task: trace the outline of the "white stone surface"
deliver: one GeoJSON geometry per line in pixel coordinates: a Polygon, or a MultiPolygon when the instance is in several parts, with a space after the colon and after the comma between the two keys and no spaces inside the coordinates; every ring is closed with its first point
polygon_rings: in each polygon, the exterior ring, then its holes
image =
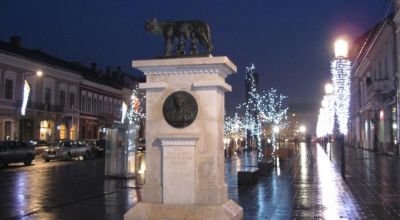
{"type": "Polygon", "coordinates": [[[178,136],[170,136],[160,137],[161,142],[163,149],[163,203],[168,204],[194,204],[195,202],[195,147],[198,137],[178,136]]]}
{"type": "Polygon", "coordinates": [[[243,220],[243,209],[239,206],[232,200],[228,200],[228,201],[220,205],[184,205],[168,204],[146,203],[140,203],[130,210],[124,215],[124,220],[243,220]]]}

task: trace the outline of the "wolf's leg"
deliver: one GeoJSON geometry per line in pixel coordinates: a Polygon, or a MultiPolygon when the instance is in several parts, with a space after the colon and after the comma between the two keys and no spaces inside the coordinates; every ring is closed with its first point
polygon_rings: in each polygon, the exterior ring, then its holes
{"type": "Polygon", "coordinates": [[[171,37],[167,37],[169,38],[165,38],[165,56],[171,56],[172,54],[173,45],[173,41],[171,37]]]}

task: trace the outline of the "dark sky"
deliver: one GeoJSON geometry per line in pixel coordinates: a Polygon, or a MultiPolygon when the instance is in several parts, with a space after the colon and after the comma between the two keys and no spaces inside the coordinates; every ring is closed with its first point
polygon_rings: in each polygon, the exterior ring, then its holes
{"type": "Polygon", "coordinates": [[[228,112],[240,102],[244,102],[244,68],[254,62],[260,77],[260,87],[265,90],[272,87],[289,97],[289,103],[320,103],[323,92],[323,85],[329,78],[330,59],[333,55],[332,43],[338,35],[346,35],[353,39],[384,18],[387,8],[391,4],[391,0],[294,0],[290,1],[274,0],[190,0],[139,0],[66,0],[62,1],[48,0],[33,1],[25,0],[0,0],[0,40],[7,41],[11,35],[21,36],[23,47],[39,49],[52,55],[71,61],[80,61],[88,65],[95,60],[101,68],[107,65],[121,66],[125,72],[140,74],[131,68],[131,60],[153,58],[163,53],[163,39],[144,33],[144,21],[155,16],[160,20],[187,20],[194,19],[206,21],[211,28],[215,56],[228,56],[238,67],[238,74],[229,76],[228,81],[233,87],[233,92],[226,95],[228,112]]]}

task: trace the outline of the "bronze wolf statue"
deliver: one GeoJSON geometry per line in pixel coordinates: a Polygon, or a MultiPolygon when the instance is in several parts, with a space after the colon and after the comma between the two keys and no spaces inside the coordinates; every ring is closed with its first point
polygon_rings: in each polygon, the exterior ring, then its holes
{"type": "Polygon", "coordinates": [[[165,56],[170,56],[174,55],[173,47],[176,40],[178,40],[179,44],[177,47],[177,54],[181,55],[185,54],[184,47],[184,41],[191,39],[191,48],[190,55],[198,54],[197,46],[196,45],[198,41],[205,48],[207,55],[210,55],[213,47],[211,43],[211,35],[209,27],[207,24],[201,21],[186,21],[164,22],[159,22],[156,18],[152,18],[154,19],[147,20],[145,24],[145,30],[150,33],[164,37],[165,41],[165,56]]]}

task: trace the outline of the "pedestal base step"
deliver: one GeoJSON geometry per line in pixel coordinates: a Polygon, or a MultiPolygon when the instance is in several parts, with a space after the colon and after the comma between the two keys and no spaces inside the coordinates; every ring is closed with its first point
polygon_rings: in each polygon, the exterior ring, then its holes
{"type": "Polygon", "coordinates": [[[252,184],[257,182],[259,177],[259,168],[253,167],[245,167],[247,168],[240,169],[238,172],[238,184],[239,186],[242,185],[252,184]]]}
{"type": "Polygon", "coordinates": [[[243,209],[232,200],[228,200],[227,202],[221,205],[178,205],[172,204],[150,203],[139,203],[127,212],[124,216],[124,220],[203,220],[207,219],[220,220],[243,220],[243,209]]]}

